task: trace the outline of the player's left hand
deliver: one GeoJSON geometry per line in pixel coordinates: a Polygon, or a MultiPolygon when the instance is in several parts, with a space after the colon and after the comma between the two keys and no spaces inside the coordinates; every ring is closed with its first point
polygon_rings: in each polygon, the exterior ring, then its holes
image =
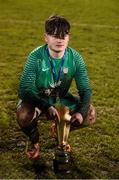
{"type": "Polygon", "coordinates": [[[78,112],[77,112],[73,114],[71,118],[71,123],[78,122],[80,125],[81,123],[82,125],[83,119],[82,115],[78,112]]]}

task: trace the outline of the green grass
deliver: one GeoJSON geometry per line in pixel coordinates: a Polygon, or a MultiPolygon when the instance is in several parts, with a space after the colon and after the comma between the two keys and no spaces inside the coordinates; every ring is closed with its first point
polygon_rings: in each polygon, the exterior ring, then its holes
{"type": "MultiPolygon", "coordinates": [[[[27,159],[24,153],[25,145],[24,143],[26,138],[20,130],[16,121],[16,106],[18,99],[17,92],[20,76],[27,56],[30,51],[36,47],[44,43],[43,35],[44,29],[44,22],[47,17],[53,13],[57,13],[63,15],[68,18],[72,25],[70,45],[81,53],[86,62],[93,90],[93,96],[92,101],[97,110],[97,121],[94,126],[70,132],[69,142],[72,146],[72,157],[73,165],[72,174],[65,178],[70,178],[74,179],[79,178],[98,178],[114,179],[119,178],[119,155],[118,151],[119,147],[119,16],[118,14],[119,0],[68,0],[66,1],[62,0],[58,1],[54,0],[48,1],[34,0],[14,0],[0,0],[0,152],[0,178],[5,179],[9,178],[16,179],[48,179],[56,179],[63,178],[65,176],[55,174],[52,168],[52,162],[54,149],[56,145],[55,141],[50,137],[49,128],[52,122],[43,121],[39,123],[41,151],[41,157],[35,165],[27,159]]],[[[74,90],[74,85],[71,86],[74,90]]]]}

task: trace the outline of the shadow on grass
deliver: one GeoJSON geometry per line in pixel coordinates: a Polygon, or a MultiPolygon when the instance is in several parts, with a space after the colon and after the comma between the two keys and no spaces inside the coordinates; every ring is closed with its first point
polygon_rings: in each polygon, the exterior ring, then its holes
{"type": "Polygon", "coordinates": [[[90,174],[85,173],[79,169],[81,168],[79,167],[77,167],[73,158],[71,158],[71,162],[70,171],[69,173],[63,172],[54,172],[53,164],[53,160],[47,160],[43,158],[40,158],[40,159],[31,163],[24,164],[23,167],[23,168],[27,170],[31,170],[33,171],[35,175],[34,179],[48,179],[46,178],[51,179],[84,179],[88,178],[89,179],[91,178],[90,174]]]}

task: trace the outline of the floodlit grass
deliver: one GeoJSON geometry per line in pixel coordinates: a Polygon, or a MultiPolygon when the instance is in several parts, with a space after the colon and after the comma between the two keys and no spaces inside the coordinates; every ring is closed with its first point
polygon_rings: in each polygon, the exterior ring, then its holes
{"type": "MultiPolygon", "coordinates": [[[[0,137],[0,178],[5,179],[9,178],[16,179],[48,179],[70,178],[74,179],[79,178],[110,178],[119,178],[119,155],[118,151],[119,147],[119,18],[118,14],[119,0],[68,0],[66,1],[62,0],[58,1],[54,0],[48,1],[34,0],[14,0],[0,0],[0,137]],[[36,47],[44,43],[43,37],[44,27],[44,20],[53,13],[57,13],[63,15],[68,18],[72,25],[70,46],[71,46],[79,51],[85,59],[89,73],[93,90],[93,96],[92,101],[97,110],[97,121],[94,126],[77,130],[70,133],[69,141],[72,146],[72,173],[66,177],[54,174],[52,167],[53,154],[56,143],[50,136],[50,127],[51,123],[45,120],[39,122],[41,151],[41,157],[36,164],[28,160],[24,154],[25,144],[25,137],[19,128],[16,122],[16,106],[18,99],[17,92],[20,76],[27,56],[30,51],[36,47]]],[[[72,91],[74,91],[74,84],[72,84],[72,91]]]]}

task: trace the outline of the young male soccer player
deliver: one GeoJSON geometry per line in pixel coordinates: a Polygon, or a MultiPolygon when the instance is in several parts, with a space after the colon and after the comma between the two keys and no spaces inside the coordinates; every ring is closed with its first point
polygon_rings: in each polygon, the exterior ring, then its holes
{"type": "Polygon", "coordinates": [[[29,138],[32,144],[32,149],[26,153],[30,159],[36,159],[39,155],[39,134],[37,124],[38,117],[41,113],[45,113],[48,118],[56,121],[60,121],[60,117],[54,105],[58,100],[64,105],[68,106],[71,111],[71,126],[78,126],[85,124],[92,124],[95,120],[96,116],[94,107],[90,104],[91,98],[91,89],[87,72],[85,64],[82,57],[77,51],[70,47],[68,47],[69,39],[70,25],[68,21],[64,17],[57,15],[52,15],[46,20],[45,25],[45,40],[46,44],[38,47],[32,51],[29,55],[22,74],[20,82],[19,93],[20,102],[18,103],[17,112],[17,120],[22,130],[29,138]],[[79,95],[75,96],[69,93],[69,89],[74,78],[77,88],[79,95]]]}

